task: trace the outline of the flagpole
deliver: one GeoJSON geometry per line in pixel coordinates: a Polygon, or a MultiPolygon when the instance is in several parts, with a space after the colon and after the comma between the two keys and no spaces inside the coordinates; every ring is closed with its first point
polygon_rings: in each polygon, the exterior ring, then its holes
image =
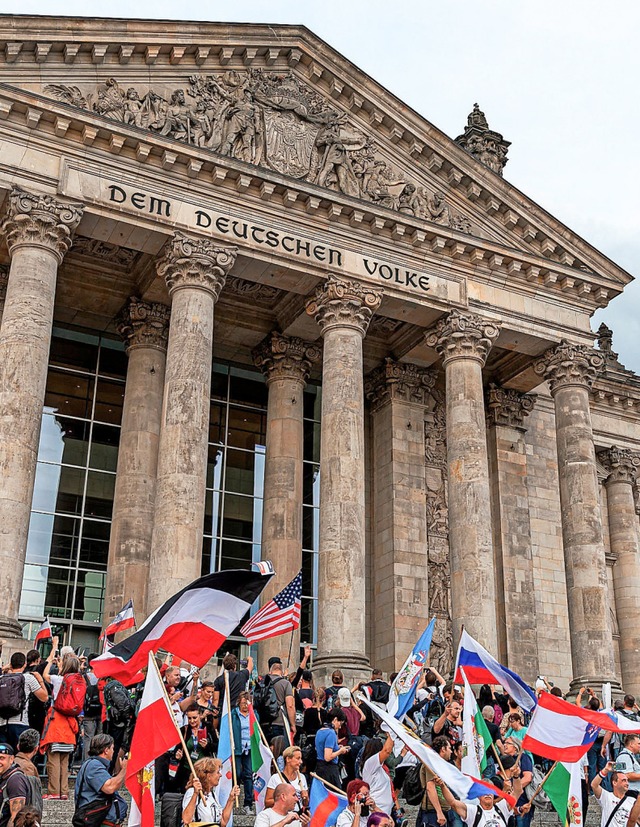
{"type": "Polygon", "coordinates": [[[496,758],[501,771],[504,777],[506,777],[504,768],[502,764],[499,752],[496,748],[495,744],[492,742],[491,746],[496,758]]]}
{"type": "MultiPolygon", "coordinates": [[[[229,730],[231,750],[232,780],[235,788],[237,785],[237,777],[235,759],[235,750],[233,730],[233,724],[231,710],[229,680],[229,673],[225,668],[224,673],[224,680],[229,722],[229,730]]],[[[239,807],[239,796],[237,793],[235,797],[236,801],[235,806],[239,807]]]]}
{"type": "MultiPolygon", "coordinates": [[[[254,723],[257,728],[261,741],[266,748],[271,752],[271,750],[261,727],[257,719],[254,718],[254,723]]],[[[279,776],[282,783],[289,783],[285,778],[282,773],[278,766],[277,761],[272,755],[272,763],[275,768],[276,772],[279,776]]]]}
{"type": "Polygon", "coordinates": [[[294,637],[295,629],[292,629],[291,634],[289,649],[287,661],[287,667],[286,669],[287,673],[289,672],[292,649],[294,637]]]}
{"type": "Polygon", "coordinates": [[[540,783],[530,798],[528,803],[532,803],[533,801],[541,791],[545,782],[556,767],[558,763],[557,759],[553,764],[540,783]]]}
{"type": "Polygon", "coordinates": [[[326,781],[319,776],[315,773],[311,771],[310,776],[318,780],[325,786],[340,794],[343,798],[346,795],[344,790],[341,789],[326,781]]]}
{"type": "MultiPolygon", "coordinates": [[[[194,766],[180,727],[179,727],[171,708],[171,702],[167,692],[166,686],[159,671],[154,655],[151,659],[163,689],[164,694],[171,713],[171,719],[173,722],[181,742],[184,756],[187,760],[191,772],[196,779],[197,777],[194,766]]],[[[206,807],[206,800],[201,789],[199,793],[202,802],[206,807]]]]}

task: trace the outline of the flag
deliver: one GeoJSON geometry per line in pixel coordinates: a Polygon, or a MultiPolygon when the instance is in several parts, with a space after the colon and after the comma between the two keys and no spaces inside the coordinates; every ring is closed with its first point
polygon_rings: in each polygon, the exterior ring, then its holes
{"type": "Polygon", "coordinates": [[[44,620],[37,632],[34,641],[35,646],[40,642],[48,639],[52,639],[52,634],[51,625],[48,615],[44,620]]]}
{"type": "Polygon", "coordinates": [[[511,807],[515,806],[516,801],[514,797],[502,791],[487,781],[465,775],[409,731],[395,718],[386,711],[369,701],[362,693],[358,698],[376,714],[382,719],[386,728],[396,739],[400,739],[418,759],[428,767],[435,775],[440,777],[449,789],[462,800],[473,800],[482,795],[495,795],[507,801],[511,807]]]}
{"type": "Polygon", "coordinates": [[[250,644],[283,634],[299,627],[300,623],[302,584],[302,573],[301,570],[290,583],[271,600],[267,603],[243,625],[240,631],[247,639],[250,644]]]}
{"type": "Polygon", "coordinates": [[[274,574],[275,570],[271,561],[258,561],[252,563],[252,566],[255,566],[258,572],[263,575],[274,574]]]}
{"type": "MultiPolygon", "coordinates": [[[[222,774],[217,791],[220,803],[223,809],[225,807],[233,787],[233,770],[232,763],[235,759],[234,752],[232,745],[232,724],[229,705],[229,691],[225,691],[219,727],[219,742],[217,754],[217,758],[222,762],[221,772],[222,774]]],[[[232,815],[226,827],[232,827],[233,815],[232,815]]]]}
{"type": "Polygon", "coordinates": [[[435,624],[435,616],[431,621],[414,647],[392,683],[387,704],[387,711],[401,721],[414,703],[416,688],[429,653],[435,624]]]}
{"type": "Polygon", "coordinates": [[[334,827],[339,816],[348,807],[348,801],[347,797],[325,787],[323,783],[317,778],[313,778],[310,792],[309,807],[311,815],[311,819],[309,827],[334,827]]]}
{"type": "Polygon", "coordinates": [[[256,808],[256,814],[264,809],[267,785],[272,773],[272,766],[275,762],[270,749],[261,740],[253,706],[249,703],[249,721],[254,797],[256,808]]]}
{"type": "Polygon", "coordinates": [[[236,627],[271,578],[245,570],[227,570],[201,577],[174,595],[155,611],[135,633],[91,662],[97,678],[108,677],[117,678],[126,685],[146,663],[148,652],[162,648],[179,658],[199,667],[203,666],[236,627]]]}
{"type": "Polygon", "coordinates": [[[463,772],[469,776],[480,777],[487,765],[486,755],[492,743],[492,739],[467,679],[466,675],[463,671],[464,687],[463,720],[463,756],[461,766],[463,772]]]}
{"type": "Polygon", "coordinates": [[[507,693],[526,711],[530,711],[536,706],[536,697],[532,689],[515,673],[503,666],[463,629],[461,635],[457,655],[454,681],[462,682],[460,667],[464,668],[468,681],[473,684],[500,684],[507,693]]]}
{"type": "Polygon", "coordinates": [[[127,766],[125,783],[132,797],[132,811],[129,824],[138,824],[142,827],[153,827],[155,812],[155,792],[153,772],[153,763],[155,759],[180,743],[180,735],[161,679],[155,663],[153,652],[148,652],[147,675],[131,743],[129,760],[127,766]],[[139,820],[135,821],[137,809],[139,820]]]}
{"type": "Polygon", "coordinates": [[[576,762],[586,753],[597,737],[600,729],[615,732],[640,732],[640,722],[632,721],[620,714],[610,710],[602,712],[581,708],[547,692],[542,691],[523,740],[523,749],[546,758],[566,762],[576,762]]]}
{"type": "Polygon", "coordinates": [[[582,795],[581,782],[583,775],[579,763],[570,763],[558,762],[543,785],[543,789],[559,816],[562,826],[575,825],[575,827],[582,827],[584,820],[584,815],[582,807],[582,795]]]}
{"type": "Polygon", "coordinates": [[[108,638],[112,638],[119,632],[135,627],[135,620],[132,600],[129,600],[120,612],[115,616],[111,622],[100,635],[100,640],[104,637],[108,638]]]}

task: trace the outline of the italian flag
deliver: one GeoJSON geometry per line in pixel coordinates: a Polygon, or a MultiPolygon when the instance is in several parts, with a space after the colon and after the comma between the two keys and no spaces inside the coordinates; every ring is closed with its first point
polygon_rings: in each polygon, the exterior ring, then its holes
{"type": "Polygon", "coordinates": [[[459,668],[463,675],[464,685],[463,726],[463,747],[462,772],[475,778],[479,778],[487,765],[487,753],[492,743],[492,738],[487,728],[486,723],[479,709],[463,668],[459,668]]]}
{"type": "Polygon", "coordinates": [[[579,763],[570,763],[558,762],[544,783],[543,789],[558,814],[563,825],[572,825],[572,827],[583,827],[584,817],[582,810],[582,794],[581,783],[582,773],[579,763]]]}
{"type": "Polygon", "coordinates": [[[249,703],[249,716],[251,756],[256,814],[264,809],[267,784],[272,773],[272,763],[274,759],[269,747],[264,744],[260,736],[259,725],[256,719],[253,705],[249,703]]]}

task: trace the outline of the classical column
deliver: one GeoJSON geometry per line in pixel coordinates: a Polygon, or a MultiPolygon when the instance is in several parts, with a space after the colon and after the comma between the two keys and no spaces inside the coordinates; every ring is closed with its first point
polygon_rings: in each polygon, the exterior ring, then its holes
{"type": "Polygon", "coordinates": [[[112,619],[131,597],[139,622],[146,616],[146,596],[154,513],[157,464],[170,310],[165,304],[145,302],[131,297],[116,320],[118,331],[124,340],[128,362],[111,528],[104,614],[105,623],[112,619]]]}
{"type": "Polygon", "coordinates": [[[446,383],[447,465],[448,480],[452,615],[455,641],[458,637],[462,626],[491,652],[497,652],[494,568],[489,477],[482,369],[499,331],[497,326],[478,315],[453,311],[438,322],[434,330],[426,334],[426,344],[442,354],[446,383]]]}
{"type": "Polygon", "coordinates": [[[364,453],[363,340],[372,316],[382,301],[382,290],[330,275],[306,306],[307,313],[315,318],[321,329],[323,341],[322,407],[321,416],[319,581],[318,608],[318,655],[313,669],[325,678],[335,668],[342,669],[347,683],[363,677],[368,665],[365,649],[365,474],[364,453]]]}
{"type": "Polygon", "coordinates": [[[491,385],[487,393],[488,448],[492,503],[494,550],[496,577],[496,602],[499,660],[531,682],[539,672],[534,581],[528,482],[525,419],[533,409],[536,397],[510,389],[491,385]]]}
{"type": "MultiPolygon", "coordinates": [[[[286,337],[277,332],[271,332],[253,352],[254,363],[265,373],[268,389],[268,399],[262,533],[262,559],[273,561],[276,574],[261,597],[263,605],[292,580],[300,570],[302,563],[303,440],[303,392],[313,361],[320,359],[320,348],[297,337],[286,337]]],[[[288,634],[268,640],[258,646],[259,671],[266,671],[268,657],[278,655],[286,664],[291,639],[288,634]]],[[[299,631],[295,632],[291,651],[297,656],[300,640],[299,631]]]]}
{"type": "Polygon", "coordinates": [[[598,685],[605,681],[614,681],[615,672],[609,613],[608,591],[595,453],[589,405],[589,390],[603,364],[603,357],[593,348],[564,342],[548,350],[534,366],[536,373],[548,381],[555,408],[560,498],[574,679],[571,685],[572,692],[583,685],[598,685]]]}
{"type": "Polygon", "coordinates": [[[396,362],[388,357],[383,365],[371,372],[365,379],[365,394],[371,405],[373,446],[372,455],[373,512],[371,516],[372,528],[372,586],[373,598],[371,651],[374,665],[388,673],[399,669],[426,626],[431,612],[428,597],[428,568],[425,445],[425,406],[435,382],[435,374],[412,364],[396,362]]]}
{"type": "Polygon", "coordinates": [[[236,257],[237,248],[220,245],[211,240],[176,233],[168,243],[157,265],[158,274],[165,278],[172,301],[159,448],[155,511],[150,560],[146,611],[151,612],[165,600],[200,575],[205,501],[213,336],[214,306],[236,257]]]}
{"type": "Polygon", "coordinates": [[[638,532],[638,518],[635,510],[633,487],[640,462],[638,455],[615,446],[597,453],[598,458],[608,474],[605,482],[607,497],[610,550],[615,559],[613,570],[615,606],[620,636],[619,643],[622,684],[626,692],[640,696],[640,674],[637,667],[640,662],[640,554],[638,532]]]}
{"type": "Polygon", "coordinates": [[[19,636],[21,632],[18,616],[43,405],[44,401],[58,267],[72,243],[72,235],[82,216],[84,206],[60,201],[48,195],[31,194],[14,186],[9,196],[8,210],[2,225],[11,260],[0,337],[0,474],[2,481],[0,492],[0,635],[19,636]]]}

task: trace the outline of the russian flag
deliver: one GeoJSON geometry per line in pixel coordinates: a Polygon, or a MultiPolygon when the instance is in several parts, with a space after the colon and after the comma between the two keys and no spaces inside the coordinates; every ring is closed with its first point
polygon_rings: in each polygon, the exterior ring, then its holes
{"type": "Polygon", "coordinates": [[[454,682],[463,682],[462,668],[470,684],[500,684],[507,693],[526,711],[531,711],[536,705],[537,701],[534,692],[518,675],[502,665],[485,649],[463,629],[460,639],[457,656],[454,682]]]}
{"type": "Polygon", "coordinates": [[[336,792],[328,790],[319,779],[313,777],[310,793],[309,805],[311,816],[309,827],[334,827],[338,817],[348,806],[348,800],[346,796],[341,795],[336,792]]]}

